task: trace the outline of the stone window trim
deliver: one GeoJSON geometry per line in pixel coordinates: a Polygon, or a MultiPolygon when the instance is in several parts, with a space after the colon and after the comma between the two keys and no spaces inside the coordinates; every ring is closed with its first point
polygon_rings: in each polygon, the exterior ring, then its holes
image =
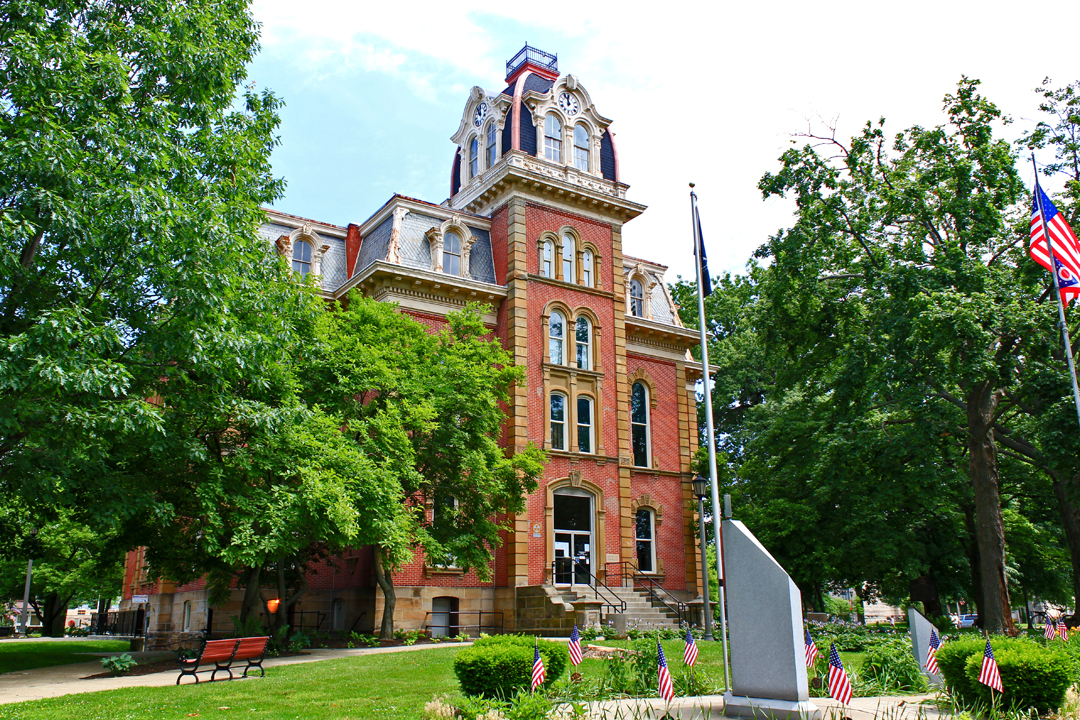
{"type": "MultiPolygon", "coordinates": [[[[662,523],[663,513],[663,506],[648,494],[644,494],[632,501],[630,517],[636,520],[639,509],[646,509],[652,513],[653,527],[653,553],[654,571],[640,571],[645,575],[649,576],[661,583],[666,576],[663,559],[657,549],[659,548],[658,531],[662,523]]],[[[636,568],[636,525],[635,527],[634,558],[636,568]]]]}
{"type": "Polygon", "coordinates": [[[330,244],[320,237],[308,223],[294,230],[287,235],[280,236],[276,243],[277,251],[288,260],[291,266],[295,241],[303,240],[312,246],[312,254],[309,274],[321,278],[321,265],[326,252],[330,249],[330,244]]]}
{"type": "Polygon", "coordinates": [[[506,118],[506,111],[509,107],[509,100],[502,96],[490,97],[482,87],[473,86],[458,132],[450,139],[457,144],[462,160],[459,171],[459,180],[462,188],[484,175],[494,165],[488,162],[487,141],[488,127],[493,124],[495,128],[496,165],[503,157],[502,134],[506,118]],[[469,175],[469,148],[473,137],[477,137],[480,148],[478,170],[474,178],[469,175]],[[477,107],[482,103],[487,105],[489,114],[487,121],[478,128],[473,125],[473,118],[477,107]]]}
{"type": "Polygon", "coordinates": [[[581,276],[581,268],[582,258],[585,251],[589,251],[592,255],[593,265],[592,269],[593,281],[591,286],[582,286],[597,289],[603,289],[603,284],[601,280],[601,275],[602,259],[598,247],[590,241],[583,240],[579,238],[577,242],[578,257],[579,277],[581,276]]]}
{"type": "Polygon", "coordinates": [[[602,176],[600,165],[601,138],[611,121],[599,115],[588,93],[573,74],[562,78],[546,93],[533,95],[529,94],[524,99],[532,114],[537,136],[537,158],[546,162],[564,167],[569,172],[598,177],[602,176]],[[545,123],[547,115],[555,114],[562,125],[562,149],[560,161],[547,160],[544,149],[545,123]],[[575,167],[573,155],[574,139],[574,128],[580,125],[587,131],[589,149],[588,170],[581,170],[575,167]],[[578,99],[579,112],[571,117],[559,106],[559,97],[564,92],[568,92],[578,99]]]}
{"type": "Polygon", "coordinates": [[[641,283],[643,290],[643,319],[652,320],[653,318],[651,299],[652,292],[658,283],[652,275],[646,271],[640,263],[632,267],[632,268],[625,281],[627,316],[633,316],[631,309],[632,305],[631,292],[631,284],[633,280],[637,280],[641,283]]]}
{"type": "Polygon", "coordinates": [[[627,377],[626,383],[628,398],[633,389],[633,385],[637,382],[641,382],[645,385],[649,392],[649,401],[650,409],[656,410],[658,404],[657,399],[656,383],[651,377],[646,370],[642,368],[638,368],[627,377]]]}
{"type": "Polygon", "coordinates": [[[603,561],[606,557],[606,506],[603,488],[584,478],[578,470],[571,470],[568,476],[549,482],[546,487],[545,522],[545,534],[546,557],[544,578],[547,584],[554,583],[551,575],[554,558],[554,496],[558,490],[572,488],[586,491],[593,496],[594,516],[593,521],[593,539],[595,564],[597,578],[606,581],[606,565],[603,561]]]}
{"type": "Polygon", "coordinates": [[[597,418],[599,404],[599,400],[593,392],[583,391],[574,392],[574,401],[573,416],[574,424],[572,429],[573,433],[572,442],[567,443],[573,453],[580,455],[594,456],[598,455],[599,445],[597,434],[599,425],[597,418]],[[588,425],[590,436],[590,450],[586,452],[580,450],[578,434],[581,429],[577,404],[579,399],[588,399],[591,403],[591,412],[592,416],[588,425]]]}
{"type": "Polygon", "coordinates": [[[545,388],[542,395],[546,398],[544,413],[544,430],[543,450],[573,458],[606,458],[606,453],[603,441],[603,419],[599,399],[602,395],[602,380],[597,379],[596,392],[583,390],[579,391],[572,380],[569,388],[551,386],[550,377],[551,372],[564,372],[572,376],[576,371],[558,366],[547,366],[545,370],[545,388]],[[579,397],[588,398],[593,401],[592,434],[592,447],[589,453],[578,451],[577,436],[578,422],[577,401],[579,397]],[[565,447],[553,448],[551,440],[551,398],[557,394],[564,398],[563,442],[565,447]]]}
{"type": "Polygon", "coordinates": [[[596,313],[590,308],[583,306],[572,308],[562,300],[553,300],[543,309],[541,317],[542,345],[545,351],[542,362],[553,367],[572,369],[577,372],[593,372],[603,377],[604,372],[600,352],[602,332],[602,325],[596,313]],[[592,368],[587,371],[578,370],[571,360],[574,355],[569,351],[574,349],[574,329],[578,316],[586,317],[591,326],[592,368]],[[565,363],[554,365],[546,351],[550,347],[549,326],[549,318],[553,310],[558,310],[563,316],[565,322],[563,355],[565,363]]]}
{"type": "Polygon", "coordinates": [[[432,227],[425,233],[425,237],[428,241],[431,253],[431,265],[429,269],[434,272],[443,273],[443,246],[445,233],[452,229],[458,234],[462,241],[460,262],[461,272],[460,277],[467,279],[472,278],[469,272],[471,252],[472,247],[478,238],[472,234],[472,230],[463,223],[457,214],[436,227],[432,227]]]}
{"type": "Polygon", "coordinates": [[[631,443],[627,457],[629,465],[639,471],[646,471],[659,469],[659,463],[652,443],[653,419],[653,413],[658,407],[658,394],[656,385],[645,369],[639,368],[627,377],[626,391],[628,434],[631,443]],[[646,451],[648,465],[640,466],[634,463],[632,403],[634,384],[641,383],[644,387],[648,396],[648,407],[645,425],[646,439],[646,451]]]}
{"type": "Polygon", "coordinates": [[[537,254],[536,273],[546,277],[543,272],[544,260],[544,243],[551,242],[553,249],[553,277],[548,278],[588,289],[603,290],[601,278],[602,257],[597,246],[592,242],[583,239],[579,231],[571,225],[564,225],[557,231],[546,231],[541,233],[536,242],[537,254]],[[564,239],[568,235],[574,239],[575,255],[573,264],[575,277],[569,280],[564,277],[562,264],[564,239]],[[581,285],[582,264],[582,256],[585,250],[591,251],[593,262],[593,284],[589,286],[581,285]]]}

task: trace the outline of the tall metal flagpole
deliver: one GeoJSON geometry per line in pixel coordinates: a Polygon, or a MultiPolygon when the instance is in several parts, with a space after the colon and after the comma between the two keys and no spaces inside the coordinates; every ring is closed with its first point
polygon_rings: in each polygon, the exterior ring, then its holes
{"type": "Polygon", "coordinates": [[[1077,410],[1078,422],[1080,422],[1080,394],[1071,346],[1071,341],[1066,321],[1063,302],[1060,291],[1052,239],[1047,226],[1045,211],[1042,200],[1042,192],[1038,180],[1038,172],[1033,152],[1031,156],[1035,175],[1035,198],[1039,211],[1041,224],[1049,252],[1054,293],[1057,299],[1059,314],[1059,326],[1062,334],[1073,391],[1075,405],[1077,410]]]}
{"type": "MultiPolygon", "coordinates": [[[[721,634],[723,645],[725,680],[725,688],[730,690],[728,654],[728,642],[726,628],[725,590],[721,541],[721,517],[716,464],[711,389],[705,319],[702,268],[700,255],[701,233],[697,208],[697,197],[693,189],[695,183],[690,183],[691,191],[692,221],[694,240],[694,251],[696,271],[699,322],[705,403],[713,526],[718,575],[718,595],[721,623],[721,634]]],[[[711,612],[711,608],[709,598],[704,598],[704,612],[711,612]]],[[[701,570],[707,573],[707,567],[701,570]]]]}

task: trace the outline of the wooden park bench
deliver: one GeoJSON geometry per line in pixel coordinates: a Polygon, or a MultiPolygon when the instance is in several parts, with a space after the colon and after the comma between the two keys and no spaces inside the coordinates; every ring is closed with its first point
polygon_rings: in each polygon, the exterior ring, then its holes
{"type": "Polygon", "coordinates": [[[234,679],[232,668],[234,662],[247,661],[242,677],[246,678],[249,671],[255,667],[260,668],[261,676],[265,676],[265,671],[262,666],[266,645],[270,637],[250,637],[237,639],[208,640],[195,658],[179,658],[181,673],[176,682],[177,686],[185,675],[194,676],[196,684],[200,683],[197,673],[211,671],[210,681],[214,681],[217,672],[222,671],[228,672],[230,680],[234,679]],[[211,663],[215,664],[212,670],[208,667],[211,663]],[[205,666],[201,671],[199,666],[205,666]]]}

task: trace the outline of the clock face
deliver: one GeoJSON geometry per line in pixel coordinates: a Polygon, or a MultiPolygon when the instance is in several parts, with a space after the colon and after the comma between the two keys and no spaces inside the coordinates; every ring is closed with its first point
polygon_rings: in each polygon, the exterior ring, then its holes
{"type": "Polygon", "coordinates": [[[488,113],[488,107],[485,103],[481,103],[475,110],[473,121],[475,127],[480,127],[488,113]]]}
{"type": "Polygon", "coordinates": [[[563,92],[559,98],[559,105],[561,109],[569,115],[572,116],[577,114],[579,110],[579,104],[577,98],[569,92],[563,92]]]}

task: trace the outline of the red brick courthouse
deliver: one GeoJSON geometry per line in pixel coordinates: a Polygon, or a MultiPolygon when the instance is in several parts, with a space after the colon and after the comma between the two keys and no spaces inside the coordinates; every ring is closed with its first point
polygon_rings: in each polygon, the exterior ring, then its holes
{"type": "MultiPolygon", "coordinates": [[[[691,493],[691,458],[698,445],[694,385],[702,371],[686,351],[696,343],[697,332],[683,327],[664,281],[665,265],[622,254],[622,227],[647,209],[627,198],[611,126],[575,75],[560,75],[555,57],[528,46],[507,64],[506,87],[493,93],[474,86],[452,139],[455,145],[449,198],[438,205],[396,194],[364,222],[341,227],[269,210],[261,233],[304,274],[315,274],[327,300],[343,298],[351,290],[391,303],[435,329],[443,323],[447,312],[475,300],[492,306],[485,320],[528,373],[527,386],[516,388],[504,436],[508,452],[533,440],[551,455],[539,487],[495,554],[491,582],[481,582],[475,573],[428,564],[420,553],[396,574],[396,627],[424,629],[436,635],[504,629],[563,634],[597,605],[574,601],[601,599],[604,617],[619,612],[633,624],[671,624],[682,603],[699,597],[700,565],[694,543],[695,503],[691,493]]],[[[382,614],[382,596],[373,578],[371,547],[359,547],[314,570],[292,622],[307,629],[372,631],[382,614]]],[[[201,583],[178,586],[145,578],[140,550],[128,554],[122,609],[133,609],[133,595],[146,595],[146,632],[165,640],[211,627],[214,633],[232,631],[230,617],[239,613],[240,590],[231,603],[210,608],[201,583]]]]}

